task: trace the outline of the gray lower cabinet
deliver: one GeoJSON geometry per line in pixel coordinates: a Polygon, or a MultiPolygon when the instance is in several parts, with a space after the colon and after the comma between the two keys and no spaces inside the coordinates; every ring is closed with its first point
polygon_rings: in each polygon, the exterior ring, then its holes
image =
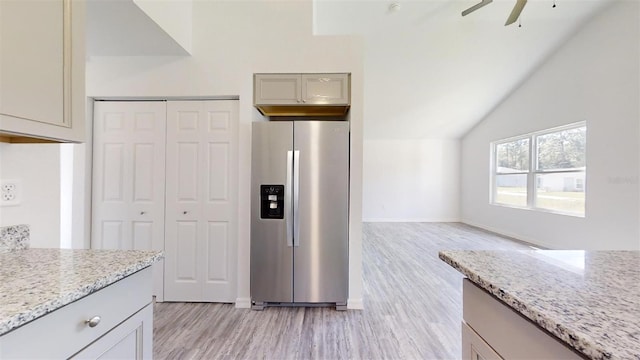
{"type": "Polygon", "coordinates": [[[72,357],[74,359],[147,359],[152,357],[150,347],[153,328],[151,322],[153,314],[153,307],[150,303],[141,310],[114,328],[72,357]]]}
{"type": "Polygon", "coordinates": [[[466,360],[519,359],[581,359],[583,358],[566,345],[520,315],[503,303],[490,295],[467,279],[463,280],[463,317],[464,321],[462,325],[462,359],[466,360]]]}
{"type": "Polygon", "coordinates": [[[497,360],[502,359],[476,332],[465,323],[463,321],[462,326],[462,359],[485,360],[497,360]]]}
{"type": "Polygon", "coordinates": [[[39,318],[0,337],[0,359],[61,359],[65,358],[86,359],[111,359],[115,358],[138,359],[152,359],[152,329],[153,314],[151,288],[152,280],[151,268],[149,267],[100,290],[39,318]]]}

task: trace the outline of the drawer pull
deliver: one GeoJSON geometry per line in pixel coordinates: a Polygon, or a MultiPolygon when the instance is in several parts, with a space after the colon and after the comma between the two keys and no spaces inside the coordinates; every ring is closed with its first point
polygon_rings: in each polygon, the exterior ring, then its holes
{"type": "Polygon", "coordinates": [[[85,321],[86,324],[88,324],[88,326],[93,328],[93,327],[97,326],[100,322],[101,321],[101,317],[99,316],[95,316],[90,319],[85,321]]]}

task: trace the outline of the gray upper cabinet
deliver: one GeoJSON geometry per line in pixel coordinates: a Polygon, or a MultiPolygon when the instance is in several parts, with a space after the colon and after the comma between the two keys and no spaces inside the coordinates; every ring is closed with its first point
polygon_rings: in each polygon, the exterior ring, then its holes
{"type": "Polygon", "coordinates": [[[256,74],[254,78],[254,103],[257,105],[296,105],[302,103],[301,92],[301,88],[302,82],[300,74],[256,74]]]}
{"type": "Polygon", "coordinates": [[[85,6],[84,1],[60,0],[1,0],[0,5],[0,136],[2,141],[19,142],[25,139],[41,139],[57,141],[84,141],[84,111],[85,107],[84,92],[84,18],[85,6]]]}
{"type": "Polygon", "coordinates": [[[350,73],[316,73],[314,74],[254,74],[254,104],[264,115],[271,116],[329,115],[345,115],[350,105],[350,73]]]}
{"type": "Polygon", "coordinates": [[[303,74],[301,77],[301,98],[303,103],[317,105],[346,105],[350,104],[349,78],[349,74],[303,74]]]}

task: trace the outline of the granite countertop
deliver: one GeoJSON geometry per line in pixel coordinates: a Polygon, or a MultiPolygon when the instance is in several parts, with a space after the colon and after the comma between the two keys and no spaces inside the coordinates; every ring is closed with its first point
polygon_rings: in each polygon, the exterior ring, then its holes
{"type": "Polygon", "coordinates": [[[109,285],[146,267],[163,258],[162,251],[110,250],[30,249],[0,252],[0,336],[16,328],[109,285]]]}
{"type": "Polygon", "coordinates": [[[475,283],[585,356],[592,359],[640,359],[640,251],[582,251],[524,250],[520,251],[440,251],[439,257],[475,283]]]}

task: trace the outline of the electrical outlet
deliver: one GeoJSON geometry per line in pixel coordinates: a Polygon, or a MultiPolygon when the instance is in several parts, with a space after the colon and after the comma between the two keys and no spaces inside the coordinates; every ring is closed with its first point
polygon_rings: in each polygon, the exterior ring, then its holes
{"type": "Polygon", "coordinates": [[[15,191],[16,187],[16,184],[14,183],[3,183],[2,187],[2,191],[5,192],[11,192],[15,191]]]}
{"type": "Polygon", "coordinates": [[[21,188],[19,180],[0,180],[0,206],[14,206],[20,204],[21,196],[20,192],[21,188]]]}

